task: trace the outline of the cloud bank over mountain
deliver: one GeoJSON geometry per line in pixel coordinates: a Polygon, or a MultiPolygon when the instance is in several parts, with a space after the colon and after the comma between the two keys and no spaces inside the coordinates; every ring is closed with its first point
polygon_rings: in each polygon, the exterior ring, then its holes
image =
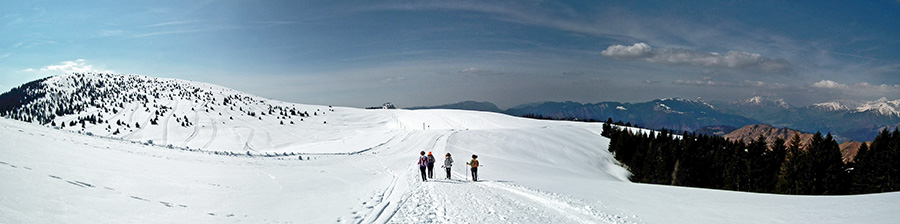
{"type": "Polygon", "coordinates": [[[734,51],[729,51],[723,54],[716,52],[707,52],[684,49],[673,48],[669,49],[661,48],[653,48],[649,45],[645,43],[636,43],[630,46],[620,45],[611,45],[600,53],[604,56],[620,59],[641,60],[653,63],[657,63],[677,65],[686,65],[702,67],[738,69],[744,70],[759,71],[767,73],[783,73],[791,71],[791,64],[783,59],[773,59],[754,53],[734,51]]]}

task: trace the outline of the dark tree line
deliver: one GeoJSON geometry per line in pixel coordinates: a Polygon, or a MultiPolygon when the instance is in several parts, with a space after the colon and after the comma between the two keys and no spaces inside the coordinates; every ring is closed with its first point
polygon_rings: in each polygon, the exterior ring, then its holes
{"type": "Polygon", "coordinates": [[[603,126],[603,136],[610,138],[609,150],[632,174],[631,180],[636,182],[752,192],[807,195],[832,195],[886,192],[900,190],[900,156],[900,131],[882,131],[870,147],[863,144],[853,162],[844,164],[838,144],[830,134],[816,133],[809,142],[801,142],[798,135],[789,140],[777,139],[773,145],[767,145],[765,135],[749,143],[728,141],[725,137],[683,133],[679,137],[667,130],[650,131],[627,128],[620,120],[615,126],[610,118],[603,126]]]}
{"type": "Polygon", "coordinates": [[[886,129],[882,130],[868,147],[864,144],[860,147],[854,161],[855,167],[853,181],[850,186],[853,193],[873,193],[895,191],[900,191],[900,157],[900,132],[896,128],[892,133],[886,129]]]}

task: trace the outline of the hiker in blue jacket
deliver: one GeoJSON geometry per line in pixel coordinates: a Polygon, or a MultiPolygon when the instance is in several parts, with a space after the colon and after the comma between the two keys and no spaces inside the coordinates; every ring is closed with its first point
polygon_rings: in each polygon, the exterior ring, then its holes
{"type": "Polygon", "coordinates": [[[446,179],[451,179],[451,168],[453,161],[453,160],[450,153],[448,153],[445,155],[445,159],[443,167],[446,169],[446,179]]]}

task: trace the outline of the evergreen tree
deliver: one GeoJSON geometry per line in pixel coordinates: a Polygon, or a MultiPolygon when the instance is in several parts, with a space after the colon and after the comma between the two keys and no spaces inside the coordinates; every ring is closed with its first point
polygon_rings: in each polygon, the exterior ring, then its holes
{"type": "Polygon", "coordinates": [[[776,193],[797,195],[802,194],[807,194],[806,190],[807,188],[808,180],[806,170],[807,172],[808,161],[806,151],[801,150],[799,135],[794,135],[787,150],[786,158],[781,167],[778,181],[776,185],[776,193]]]}
{"type": "Polygon", "coordinates": [[[767,152],[769,153],[766,170],[764,173],[765,177],[761,178],[766,182],[765,186],[767,187],[765,192],[774,193],[776,190],[776,186],[778,181],[778,177],[782,165],[785,160],[787,149],[785,145],[785,140],[779,137],[774,141],[770,151],[767,152]]]}
{"type": "Polygon", "coordinates": [[[895,128],[891,136],[890,144],[887,148],[886,158],[890,161],[883,164],[885,169],[889,171],[887,176],[888,182],[888,186],[886,191],[900,191],[900,164],[896,161],[900,161],[900,130],[895,128]]]}
{"type": "Polygon", "coordinates": [[[751,142],[747,147],[747,169],[748,187],[747,191],[756,192],[769,192],[769,182],[767,173],[769,165],[769,158],[771,154],[767,152],[767,147],[766,138],[764,135],[760,135],[757,139],[751,142]]]}
{"type": "Polygon", "coordinates": [[[854,168],[851,187],[850,194],[876,193],[872,191],[872,190],[875,185],[874,181],[875,172],[872,171],[874,167],[869,162],[869,150],[867,144],[863,143],[859,148],[853,162],[854,168]]]}

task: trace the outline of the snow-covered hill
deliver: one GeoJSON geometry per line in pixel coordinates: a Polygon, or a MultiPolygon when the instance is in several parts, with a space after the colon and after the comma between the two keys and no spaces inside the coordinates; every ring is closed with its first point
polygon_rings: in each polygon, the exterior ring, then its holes
{"type": "MultiPolygon", "coordinates": [[[[187,89],[210,101],[189,97],[178,99],[177,87],[147,91],[173,94],[132,102],[113,107],[111,101],[73,115],[54,117],[51,122],[60,123],[99,113],[104,123],[55,129],[48,126],[2,118],[0,122],[0,195],[0,223],[321,223],[848,223],[890,223],[900,218],[899,193],[847,196],[784,196],[628,183],[627,172],[616,164],[608,150],[608,139],[600,136],[601,123],[532,120],[494,113],[451,110],[368,110],[295,104],[273,101],[206,84],[157,79],[160,83],[177,83],[199,88],[187,89]],[[440,169],[435,172],[436,179],[421,183],[415,163],[420,151],[431,151],[439,158],[450,152],[455,160],[452,180],[445,180],[440,169]],[[480,182],[467,181],[466,161],[471,154],[480,155],[480,182]],[[104,130],[121,119],[127,124],[153,119],[166,106],[158,125],[118,125],[121,133],[114,135],[104,130]],[[309,117],[269,115],[268,106],[318,113],[309,117]],[[195,151],[164,147],[156,141],[210,150],[195,151]],[[307,153],[301,156],[264,157],[265,152],[307,153]],[[251,156],[224,155],[220,151],[251,152],[251,156]],[[232,103],[218,103],[226,97],[237,94],[232,103]],[[176,119],[187,115],[186,125],[176,119]],[[275,121],[295,121],[293,126],[275,121]],[[257,112],[257,116],[243,115],[248,112],[257,112]]],[[[137,79],[154,80],[144,76],[125,76],[137,79]]],[[[80,98],[77,91],[69,97],[80,98]]]]}
{"type": "Polygon", "coordinates": [[[288,103],[267,99],[215,85],[182,80],[154,78],[145,76],[86,73],[59,75],[36,81],[32,88],[19,91],[33,99],[2,112],[4,116],[25,121],[30,121],[62,129],[100,136],[174,147],[245,154],[326,153],[335,153],[337,148],[351,148],[355,151],[361,151],[383,143],[370,139],[383,139],[393,134],[371,128],[370,123],[387,123],[388,116],[372,116],[359,119],[356,114],[346,112],[356,109],[288,103]],[[358,136],[378,136],[378,138],[362,138],[358,136]]]}

